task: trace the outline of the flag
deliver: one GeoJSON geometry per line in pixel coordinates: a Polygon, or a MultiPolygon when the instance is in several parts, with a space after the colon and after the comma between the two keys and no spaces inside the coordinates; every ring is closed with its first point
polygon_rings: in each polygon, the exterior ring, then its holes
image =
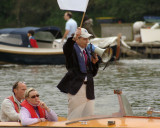
{"type": "Polygon", "coordinates": [[[89,0],[57,0],[58,4],[60,8],[60,9],[65,10],[70,10],[75,11],[86,12],[86,11],[88,4],[89,0]]]}

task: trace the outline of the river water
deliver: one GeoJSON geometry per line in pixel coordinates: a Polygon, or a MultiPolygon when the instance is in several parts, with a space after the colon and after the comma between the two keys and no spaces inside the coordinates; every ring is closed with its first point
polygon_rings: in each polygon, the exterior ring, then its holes
{"type": "MultiPolygon", "coordinates": [[[[122,89],[124,95],[126,95],[130,103],[133,110],[134,115],[140,116],[147,116],[146,111],[149,106],[153,107],[157,110],[160,110],[160,60],[146,60],[148,59],[132,60],[123,59],[109,66],[104,70],[103,69],[104,65],[101,65],[98,73],[96,77],[94,78],[95,82],[95,90],[96,100],[95,104],[99,102],[106,102],[104,97],[106,97],[113,94],[113,89],[122,89]]],[[[56,86],[67,71],[66,70],[64,65],[33,65],[28,66],[24,65],[6,64],[8,65],[0,65],[0,104],[6,96],[11,95],[11,88],[15,81],[25,81],[28,87],[33,87],[37,89],[40,94],[40,98],[51,108],[60,116],[67,116],[67,95],[60,92],[59,91],[56,86]]],[[[101,110],[101,106],[100,107],[101,110]]]]}

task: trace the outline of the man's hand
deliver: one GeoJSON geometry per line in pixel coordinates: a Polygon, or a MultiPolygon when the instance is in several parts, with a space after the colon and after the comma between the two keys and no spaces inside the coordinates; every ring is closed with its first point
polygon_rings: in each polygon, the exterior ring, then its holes
{"type": "Polygon", "coordinates": [[[66,30],[61,41],[61,43],[64,43],[64,39],[66,38],[69,33],[69,30],[66,30]]]}
{"type": "Polygon", "coordinates": [[[81,34],[81,29],[82,28],[78,27],[75,33],[73,40],[76,41],[81,34]]]}
{"type": "Polygon", "coordinates": [[[92,55],[91,60],[93,64],[96,64],[97,63],[99,59],[98,58],[97,54],[94,54],[94,58],[92,55]]]}

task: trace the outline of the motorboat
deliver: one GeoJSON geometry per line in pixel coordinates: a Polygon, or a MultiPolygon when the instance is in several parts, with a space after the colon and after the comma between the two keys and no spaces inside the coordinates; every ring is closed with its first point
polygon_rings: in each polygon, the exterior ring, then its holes
{"type": "Polygon", "coordinates": [[[57,47],[54,46],[54,40],[62,38],[62,34],[60,29],[58,27],[50,26],[48,27],[34,27],[14,28],[9,28],[1,29],[0,32],[0,62],[2,63],[6,63],[25,64],[31,64],[35,65],[44,64],[65,64],[65,56],[64,58],[62,47],[61,48],[57,47]],[[29,30],[34,30],[35,32],[34,36],[37,41],[38,47],[40,48],[30,48],[30,43],[27,34],[29,30]]]}
{"type": "MultiPolygon", "coordinates": [[[[59,117],[59,120],[56,122],[42,122],[28,126],[29,127],[62,127],[60,128],[67,127],[103,127],[126,128],[160,128],[160,117],[153,117],[152,114],[154,112],[152,108],[146,109],[146,114],[147,112],[148,116],[138,116],[134,115],[128,100],[126,96],[122,94],[122,90],[114,90],[114,93],[103,97],[103,102],[96,102],[95,109],[95,115],[90,116],[76,119],[71,120],[67,120],[67,119],[63,117],[59,117]],[[104,102],[105,99],[106,102],[104,102]]],[[[0,127],[24,127],[18,122],[0,122],[0,127]]]]}

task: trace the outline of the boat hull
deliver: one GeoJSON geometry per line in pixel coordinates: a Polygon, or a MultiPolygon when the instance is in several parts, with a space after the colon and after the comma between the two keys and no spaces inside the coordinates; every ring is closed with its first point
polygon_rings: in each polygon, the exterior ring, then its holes
{"type": "Polygon", "coordinates": [[[2,61],[4,63],[12,63],[19,64],[34,65],[42,65],[47,64],[58,65],[65,64],[65,58],[63,54],[55,54],[39,55],[24,54],[20,54],[6,53],[0,52],[0,59],[1,57],[0,61],[2,61]]]}
{"type": "Polygon", "coordinates": [[[0,45],[0,62],[7,63],[23,64],[30,65],[40,65],[49,64],[56,65],[65,64],[65,57],[62,49],[44,48],[34,48],[16,47],[10,46],[0,45]]]}

